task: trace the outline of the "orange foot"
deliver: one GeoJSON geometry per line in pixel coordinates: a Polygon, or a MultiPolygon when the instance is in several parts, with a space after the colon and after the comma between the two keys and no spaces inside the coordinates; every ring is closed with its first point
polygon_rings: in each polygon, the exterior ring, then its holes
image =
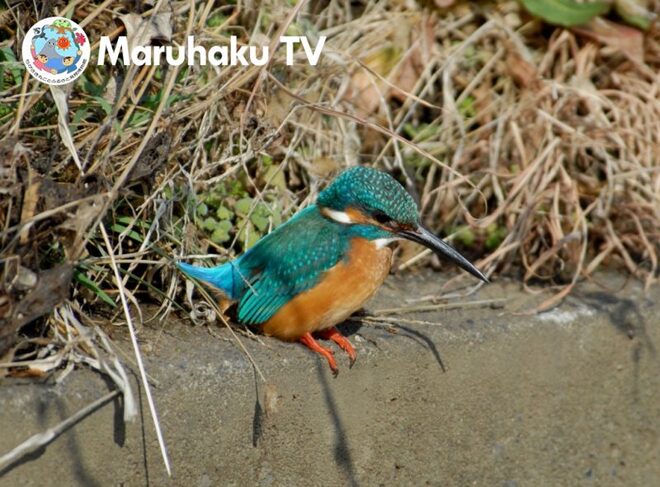
{"type": "Polygon", "coordinates": [[[357,356],[356,352],[349,340],[340,333],[335,327],[333,327],[317,332],[317,334],[320,338],[332,340],[334,342],[349,355],[350,363],[349,367],[352,367],[356,360],[357,356]]]}
{"type": "Polygon", "coordinates": [[[310,333],[307,333],[298,340],[303,344],[313,351],[318,353],[324,356],[327,360],[333,374],[335,377],[338,373],[338,370],[336,362],[333,355],[332,351],[323,347],[314,339],[310,333]]]}

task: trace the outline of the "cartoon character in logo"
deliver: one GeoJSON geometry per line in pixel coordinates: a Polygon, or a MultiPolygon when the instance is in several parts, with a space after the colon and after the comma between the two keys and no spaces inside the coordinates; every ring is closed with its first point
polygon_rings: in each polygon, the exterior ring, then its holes
{"type": "Polygon", "coordinates": [[[44,46],[40,50],[37,55],[37,59],[44,65],[44,69],[52,74],[58,74],[59,72],[55,65],[59,64],[63,56],[57,51],[56,46],[56,41],[52,38],[48,38],[44,46]]]}
{"type": "Polygon", "coordinates": [[[71,27],[71,23],[65,19],[57,19],[51,24],[44,27],[33,39],[30,48],[35,67],[54,75],[75,71],[82,54],[81,46],[86,42],[86,36],[81,32],[77,32],[71,27]]]}
{"type": "Polygon", "coordinates": [[[50,26],[56,30],[58,34],[63,34],[66,32],[73,32],[73,29],[71,27],[71,22],[65,19],[56,19],[50,26]]]}
{"type": "Polygon", "coordinates": [[[31,49],[30,50],[33,61],[36,68],[42,70],[47,71],[46,64],[49,58],[44,54],[38,54],[36,53],[34,45],[30,45],[31,49]]]}

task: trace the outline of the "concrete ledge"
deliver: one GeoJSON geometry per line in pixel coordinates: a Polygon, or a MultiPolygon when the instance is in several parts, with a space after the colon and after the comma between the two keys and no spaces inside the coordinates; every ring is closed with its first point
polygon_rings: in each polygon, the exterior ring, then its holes
{"type": "MultiPolygon", "coordinates": [[[[660,288],[645,293],[636,282],[615,293],[587,283],[557,309],[535,317],[516,314],[542,299],[521,293],[518,285],[504,281],[489,286],[461,301],[507,297],[502,309],[471,307],[411,314],[404,318],[428,323],[405,323],[394,335],[384,327],[347,325],[358,353],[358,363],[349,371],[346,357],[338,352],[339,376],[334,380],[321,359],[297,345],[264,339],[267,346],[242,339],[267,377],[268,385],[258,382],[250,364],[230,340],[226,329],[216,331],[225,341],[174,317],[162,329],[145,329],[139,336],[150,352],[145,356],[149,373],[161,383],[154,391],[175,476],[167,481],[146,405],[142,400],[144,422],[123,426],[119,404],[108,405],[91,415],[45,449],[9,469],[0,478],[0,486],[79,485],[425,485],[653,485],[660,477],[660,361],[655,347],[660,339],[660,288]]],[[[4,382],[0,388],[0,454],[80,409],[110,390],[101,377],[91,371],[79,370],[58,386],[4,382]]],[[[368,309],[401,306],[406,299],[437,293],[445,277],[429,273],[392,277],[368,309]]],[[[609,289],[619,289],[621,279],[610,275],[602,278],[609,289]]],[[[130,352],[127,338],[114,337],[119,346],[130,352]]]]}

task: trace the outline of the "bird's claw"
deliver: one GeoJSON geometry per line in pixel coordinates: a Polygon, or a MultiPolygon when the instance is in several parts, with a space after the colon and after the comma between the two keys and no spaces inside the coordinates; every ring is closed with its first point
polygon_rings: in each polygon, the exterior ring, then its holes
{"type": "Polygon", "coordinates": [[[313,351],[318,353],[324,356],[328,362],[330,368],[334,376],[336,377],[338,373],[338,368],[332,351],[322,346],[314,339],[310,333],[307,333],[300,338],[300,342],[309,348],[313,351]]]}
{"type": "MultiPolygon", "coordinates": [[[[332,340],[343,350],[349,355],[349,368],[352,368],[355,363],[357,358],[357,354],[354,348],[348,339],[342,335],[335,327],[322,330],[317,333],[320,338],[332,340]]],[[[309,333],[304,335],[300,338],[300,342],[312,350],[324,356],[328,362],[330,368],[334,377],[337,377],[339,371],[332,351],[322,346],[309,333]]]]}
{"type": "Polygon", "coordinates": [[[357,354],[354,348],[348,339],[341,334],[335,327],[332,327],[321,331],[317,333],[321,338],[328,339],[334,342],[343,350],[348,354],[349,358],[349,368],[352,368],[357,358],[357,354]]]}

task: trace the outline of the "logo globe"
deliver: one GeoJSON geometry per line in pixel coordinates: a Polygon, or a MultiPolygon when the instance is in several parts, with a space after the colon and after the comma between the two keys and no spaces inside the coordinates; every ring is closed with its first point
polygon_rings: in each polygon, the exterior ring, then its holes
{"type": "Polygon", "coordinates": [[[31,75],[40,81],[53,85],[60,85],[72,82],[82,74],[88,63],[90,56],[90,48],[89,41],[85,33],[78,24],[68,19],[60,17],[51,17],[39,21],[28,30],[22,44],[22,56],[24,64],[31,75]]]}

